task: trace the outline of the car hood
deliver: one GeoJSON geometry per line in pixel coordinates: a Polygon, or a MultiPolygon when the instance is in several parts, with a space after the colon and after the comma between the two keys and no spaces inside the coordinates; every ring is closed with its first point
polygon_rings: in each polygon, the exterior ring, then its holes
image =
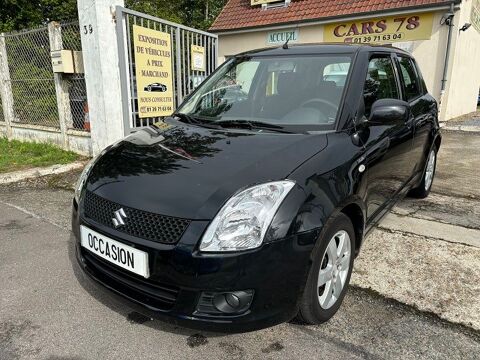
{"type": "Polygon", "coordinates": [[[178,122],[165,123],[160,131],[149,128],[134,133],[104,152],[97,160],[90,173],[87,183],[87,190],[121,205],[160,214],[182,218],[207,220],[212,219],[229,197],[241,189],[250,185],[275,180],[285,179],[290,173],[310,157],[325,148],[327,141],[325,134],[284,134],[264,132],[239,131],[235,130],[227,131],[188,125],[178,122]]]}

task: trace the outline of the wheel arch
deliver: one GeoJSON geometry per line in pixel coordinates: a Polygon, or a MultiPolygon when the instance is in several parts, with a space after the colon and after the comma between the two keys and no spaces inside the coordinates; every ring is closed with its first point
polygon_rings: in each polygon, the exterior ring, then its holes
{"type": "Polygon", "coordinates": [[[433,144],[435,147],[437,151],[437,153],[440,148],[442,138],[440,134],[438,134],[434,139],[433,144]]]}
{"type": "Polygon", "coordinates": [[[363,240],[365,229],[365,216],[361,206],[357,202],[353,202],[346,205],[341,208],[340,212],[346,215],[351,221],[353,225],[355,233],[355,256],[358,255],[363,240]]]}
{"type": "Polygon", "coordinates": [[[357,256],[360,250],[364,238],[366,223],[366,213],[365,208],[361,200],[354,197],[338,205],[328,218],[326,220],[323,227],[328,224],[330,219],[341,213],[349,218],[352,223],[354,229],[355,235],[355,256],[357,256]]]}

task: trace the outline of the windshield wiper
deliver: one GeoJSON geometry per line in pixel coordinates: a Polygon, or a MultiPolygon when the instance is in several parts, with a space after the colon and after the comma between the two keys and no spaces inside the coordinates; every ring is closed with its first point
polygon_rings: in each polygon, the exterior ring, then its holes
{"type": "Polygon", "coordinates": [[[252,130],[253,129],[257,129],[268,130],[276,132],[287,133],[291,133],[290,131],[286,130],[281,126],[269,123],[257,121],[243,120],[222,120],[213,122],[214,125],[216,125],[227,128],[227,127],[232,128],[244,128],[252,130]]]}
{"type": "Polygon", "coordinates": [[[215,121],[207,120],[196,117],[183,113],[174,113],[173,116],[180,118],[180,121],[190,124],[198,125],[204,127],[214,129],[220,127],[213,122],[215,121]]]}
{"type": "Polygon", "coordinates": [[[191,124],[202,124],[203,122],[199,119],[193,117],[193,116],[183,113],[180,113],[178,112],[173,114],[173,116],[179,117],[181,121],[184,122],[191,124]]]}
{"type": "Polygon", "coordinates": [[[293,133],[290,131],[286,130],[281,126],[269,123],[262,122],[258,121],[242,120],[221,120],[219,121],[205,120],[183,113],[174,113],[173,116],[179,117],[181,121],[186,123],[200,125],[205,126],[211,128],[238,128],[247,129],[251,130],[256,129],[266,130],[283,133],[293,133]]]}

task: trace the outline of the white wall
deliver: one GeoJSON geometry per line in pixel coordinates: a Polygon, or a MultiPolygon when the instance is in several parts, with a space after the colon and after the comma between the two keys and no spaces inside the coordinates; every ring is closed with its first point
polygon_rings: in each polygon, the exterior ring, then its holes
{"type": "Polygon", "coordinates": [[[440,25],[441,18],[445,13],[445,11],[435,13],[433,21],[432,35],[430,40],[414,41],[412,54],[415,58],[420,68],[429,92],[440,102],[441,81],[444,67],[446,46],[448,34],[448,26],[444,25],[440,25]]]}
{"type": "Polygon", "coordinates": [[[445,113],[442,115],[446,120],[455,117],[475,111],[477,108],[477,100],[480,84],[480,34],[473,26],[464,32],[458,30],[466,23],[470,23],[472,0],[463,0],[461,11],[456,13],[456,27],[453,28],[453,35],[455,39],[454,47],[452,47],[452,58],[453,62],[447,84],[447,91],[445,99],[446,103],[445,113]]]}
{"type": "MultiPolygon", "coordinates": [[[[271,45],[267,44],[267,35],[269,31],[262,30],[258,31],[227,35],[219,35],[219,45],[218,49],[219,63],[220,64],[225,60],[225,56],[234,55],[246,51],[268,47],[277,47],[280,45],[271,45]]],[[[299,39],[298,43],[317,43],[323,41],[323,26],[314,25],[312,26],[303,26],[298,28],[299,34],[299,39]]],[[[292,26],[285,29],[291,29],[295,28],[295,25],[292,26]]]]}
{"type": "MultiPolygon", "coordinates": [[[[50,143],[62,147],[64,139],[60,131],[46,127],[31,125],[12,125],[12,133],[10,139],[41,143],[50,143]]],[[[91,139],[89,133],[71,130],[67,130],[68,150],[87,156],[91,156],[91,139]]],[[[6,136],[6,130],[5,123],[0,122],[0,136],[6,136]]]]}
{"type": "Polygon", "coordinates": [[[108,145],[124,137],[124,126],[119,64],[119,56],[116,32],[116,22],[114,16],[115,5],[124,6],[123,0],[77,0],[81,34],[82,50],[85,72],[85,77],[88,101],[92,140],[92,147],[93,155],[97,154],[108,145]]]}

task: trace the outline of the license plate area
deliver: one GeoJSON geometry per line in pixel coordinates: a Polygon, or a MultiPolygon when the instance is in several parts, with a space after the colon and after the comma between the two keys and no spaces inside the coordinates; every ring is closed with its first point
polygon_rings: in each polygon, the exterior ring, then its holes
{"type": "Polygon", "coordinates": [[[144,277],[145,278],[149,278],[148,253],[125,244],[110,238],[91,229],[82,225],[80,226],[81,242],[81,246],[96,255],[107,261],[131,272],[144,277]]]}

